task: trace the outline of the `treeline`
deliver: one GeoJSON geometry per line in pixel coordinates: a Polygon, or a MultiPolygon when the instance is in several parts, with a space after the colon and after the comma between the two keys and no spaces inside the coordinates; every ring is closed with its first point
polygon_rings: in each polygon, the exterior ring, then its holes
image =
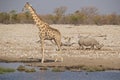
{"type": "Polygon", "coordinates": [[[9,13],[5,12],[0,12],[0,23],[6,24],[10,24],[21,23],[33,23],[32,17],[29,12],[22,13],[18,13],[14,10],[10,11],[9,13]]]}
{"type": "MultiPolygon", "coordinates": [[[[104,25],[120,25],[120,15],[114,13],[110,14],[99,14],[98,9],[97,9],[94,7],[87,7],[81,8],[81,9],[76,11],[73,13],[69,14],[65,14],[67,10],[67,8],[65,7],[58,7],[60,8],[56,8],[53,13],[54,14],[40,15],[39,15],[43,20],[44,21],[50,24],[73,24],[77,25],[82,24],[89,24],[104,25]]],[[[7,24],[25,23],[34,23],[34,22],[30,13],[28,12],[22,13],[18,13],[14,10],[11,11],[7,13],[8,12],[0,12],[0,23],[7,24]]]]}

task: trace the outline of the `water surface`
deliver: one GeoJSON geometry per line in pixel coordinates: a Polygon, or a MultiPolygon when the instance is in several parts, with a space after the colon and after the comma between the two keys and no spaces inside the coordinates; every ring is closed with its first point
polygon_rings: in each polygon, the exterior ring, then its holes
{"type": "MultiPolygon", "coordinates": [[[[79,72],[72,72],[68,71],[62,72],[53,72],[49,70],[45,71],[39,70],[36,71],[38,72],[31,73],[21,72],[17,71],[12,73],[2,74],[0,74],[0,80],[120,80],[120,71],[109,71],[93,72],[87,72],[83,71],[79,72]]],[[[10,67],[11,69],[11,67],[16,69],[20,64],[25,65],[21,63],[0,63],[0,66],[10,67]]]]}

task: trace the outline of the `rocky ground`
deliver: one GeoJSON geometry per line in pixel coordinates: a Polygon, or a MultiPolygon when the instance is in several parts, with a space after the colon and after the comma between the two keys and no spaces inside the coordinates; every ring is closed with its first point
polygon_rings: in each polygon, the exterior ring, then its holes
{"type": "Polygon", "coordinates": [[[26,62],[26,65],[35,66],[78,66],[82,65],[87,66],[100,66],[104,67],[108,69],[120,69],[120,26],[118,25],[105,25],[101,26],[93,25],[81,25],[77,26],[73,25],[51,25],[51,27],[53,27],[57,29],[61,32],[62,36],[62,43],[66,43],[70,37],[70,43],[75,43],[71,46],[62,46],[62,53],[57,55],[56,46],[49,41],[45,41],[45,63],[43,64],[40,63],[41,55],[40,43],[36,42],[39,40],[38,31],[37,27],[35,25],[29,24],[10,24],[8,25],[0,24],[0,61],[14,62],[23,61],[21,62],[26,62]],[[104,48],[103,46],[101,50],[80,50],[79,48],[78,41],[81,36],[87,37],[86,36],[95,38],[98,41],[102,44],[104,44],[104,48]],[[54,62],[54,57],[57,56],[60,61],[59,56],[61,56],[65,59],[64,60],[63,62],[54,62]]]}

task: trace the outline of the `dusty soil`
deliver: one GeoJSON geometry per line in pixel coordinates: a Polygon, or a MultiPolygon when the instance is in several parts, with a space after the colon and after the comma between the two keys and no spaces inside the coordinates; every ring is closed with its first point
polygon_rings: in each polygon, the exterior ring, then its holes
{"type": "Polygon", "coordinates": [[[51,25],[51,27],[53,27],[57,29],[61,32],[62,36],[62,42],[65,43],[68,41],[68,38],[72,38],[71,39],[70,43],[76,43],[71,46],[62,46],[62,53],[57,55],[57,56],[61,56],[65,59],[64,60],[63,62],[54,62],[54,54],[56,57],[57,52],[56,50],[56,46],[49,41],[45,41],[45,63],[41,64],[40,62],[41,56],[41,50],[40,43],[36,42],[39,40],[38,32],[38,28],[34,25],[30,24],[10,24],[8,25],[0,24],[0,61],[15,62],[20,62],[18,61],[27,62],[26,66],[27,65],[34,66],[75,66],[83,65],[88,66],[101,66],[110,69],[120,69],[120,25],[105,25],[101,26],[91,25],[81,25],[77,26],[71,25],[51,25]],[[82,36],[86,37],[87,36],[95,38],[98,41],[102,44],[104,44],[104,47],[100,50],[80,50],[79,48],[78,41],[81,35],[82,36]]]}

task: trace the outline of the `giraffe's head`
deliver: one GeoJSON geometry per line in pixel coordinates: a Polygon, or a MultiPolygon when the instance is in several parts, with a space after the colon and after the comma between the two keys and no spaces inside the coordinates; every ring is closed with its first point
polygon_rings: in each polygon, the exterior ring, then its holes
{"type": "Polygon", "coordinates": [[[21,10],[23,11],[28,10],[28,9],[30,6],[29,2],[26,2],[26,3],[23,9],[21,10]]]}

